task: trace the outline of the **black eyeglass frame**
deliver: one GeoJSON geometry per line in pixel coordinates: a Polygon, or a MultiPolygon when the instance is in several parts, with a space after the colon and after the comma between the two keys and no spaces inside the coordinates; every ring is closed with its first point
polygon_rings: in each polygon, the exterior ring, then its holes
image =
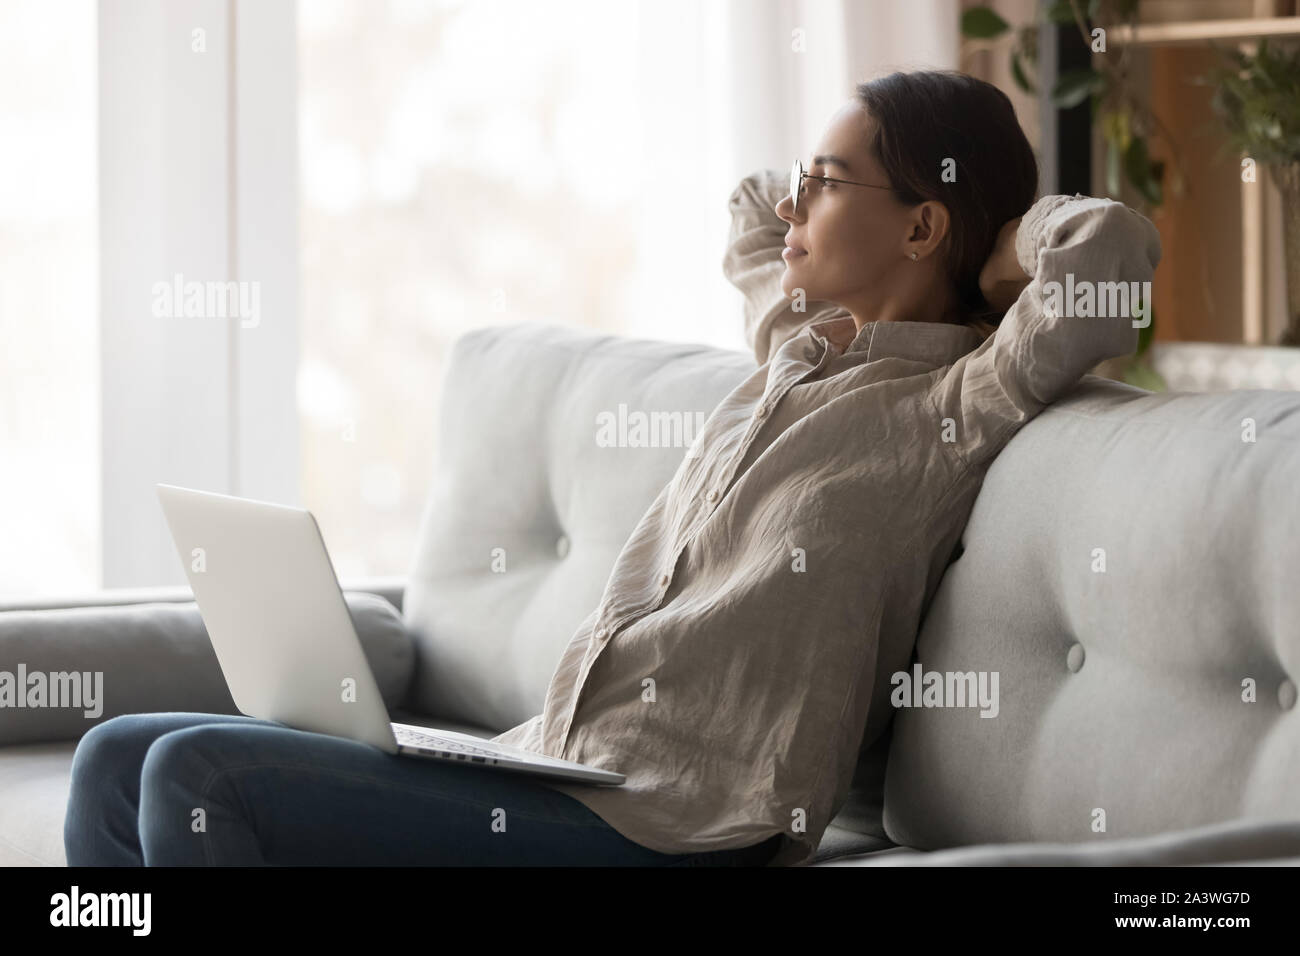
{"type": "Polygon", "coordinates": [[[790,193],[792,201],[792,212],[797,210],[798,198],[804,179],[809,178],[815,179],[821,182],[832,182],[853,185],[864,186],[870,188],[893,190],[893,186],[861,183],[827,176],[816,176],[804,170],[800,159],[796,158],[791,171],[790,186],[790,193]]]}

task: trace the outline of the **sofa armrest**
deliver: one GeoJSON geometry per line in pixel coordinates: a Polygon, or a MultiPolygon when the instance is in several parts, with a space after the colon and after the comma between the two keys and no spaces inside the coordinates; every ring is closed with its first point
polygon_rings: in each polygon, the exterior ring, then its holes
{"type": "MultiPolygon", "coordinates": [[[[95,724],[119,714],[176,711],[237,714],[197,605],[191,601],[160,602],[0,611],[0,745],[77,739],[95,724]],[[31,675],[64,675],[69,688],[85,689],[79,706],[31,706],[31,675]]],[[[370,592],[344,591],[344,597],[381,694],[390,710],[403,705],[414,673],[415,648],[399,613],[388,598],[370,592]]]]}

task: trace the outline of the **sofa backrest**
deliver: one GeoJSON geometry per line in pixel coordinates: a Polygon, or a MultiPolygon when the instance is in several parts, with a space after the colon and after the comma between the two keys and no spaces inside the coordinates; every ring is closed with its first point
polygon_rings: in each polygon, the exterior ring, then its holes
{"type": "Polygon", "coordinates": [[[1244,817],[1300,819],[1300,728],[1295,707],[1300,668],[1300,392],[1272,390],[1152,393],[1088,376],[1078,387],[1023,428],[992,463],[965,529],[960,555],[947,569],[917,637],[916,656],[924,674],[998,672],[998,716],[985,718],[977,708],[900,708],[895,716],[886,777],[883,823],[892,840],[922,849],[988,842],[1027,841],[1074,842],[1143,835],[1244,817]]]}
{"type": "Polygon", "coordinates": [[[540,713],[553,668],[584,617],[596,608],[618,553],[644,513],[681,464],[695,429],[727,393],[755,370],[753,355],[706,346],[631,339],[551,324],[523,323],[475,330],[455,341],[444,376],[434,477],[404,598],[404,618],[417,643],[416,670],[408,701],[410,710],[503,731],[540,713]]]}

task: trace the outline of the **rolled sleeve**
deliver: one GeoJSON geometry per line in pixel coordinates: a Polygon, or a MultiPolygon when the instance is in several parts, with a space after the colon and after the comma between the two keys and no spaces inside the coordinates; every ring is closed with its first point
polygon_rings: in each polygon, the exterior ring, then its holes
{"type": "Polygon", "coordinates": [[[949,368],[933,387],[932,400],[940,417],[956,422],[958,447],[969,462],[997,452],[1014,431],[1068,391],[1084,375],[1105,359],[1133,353],[1139,339],[1130,297],[1118,295],[1118,282],[1145,295],[1162,252],[1158,232],[1149,220],[1122,204],[1105,198],[1049,196],[1039,200],[1023,219],[1016,235],[1017,259],[1030,281],[992,336],[949,368]],[[1093,286],[1093,315],[1076,315],[1066,291],[1086,282],[1093,286]],[[1113,310],[1112,304],[1127,300],[1130,308],[1113,310]]]}
{"type": "Polygon", "coordinates": [[[789,191],[789,178],[771,170],[759,170],[742,179],[729,198],[731,222],[728,244],[722,263],[724,275],[744,296],[744,331],[746,340],[760,366],[787,340],[811,323],[850,313],[835,304],[804,301],[804,311],[795,311],[795,300],[787,296],[780,285],[786,267],[781,255],[789,226],[775,213],[775,206],[789,191]]]}

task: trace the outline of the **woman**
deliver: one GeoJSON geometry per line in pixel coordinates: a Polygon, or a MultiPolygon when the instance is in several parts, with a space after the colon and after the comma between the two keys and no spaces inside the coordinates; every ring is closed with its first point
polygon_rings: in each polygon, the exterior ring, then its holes
{"type": "Polygon", "coordinates": [[[766,172],[747,177],[732,195],[733,231],[723,270],[746,297],[746,329],[760,367],[714,409],[689,456],[643,517],[618,557],[599,606],[582,622],[556,667],[542,713],[493,739],[625,774],[623,788],[583,787],[393,757],[365,745],[241,717],[155,713],[114,718],[88,732],[77,750],[65,834],[69,864],[333,863],[727,865],[807,863],[832,817],[846,809],[879,835],[892,674],[908,666],[917,627],[959,538],[987,467],[1013,434],[1103,358],[1132,352],[1138,335],[1129,314],[1067,319],[1044,307],[1049,282],[1147,282],[1160,257],[1159,239],[1149,221],[1109,200],[1049,196],[1035,204],[1036,162],[1003,93],[958,73],[895,74],[863,85],[830,125],[794,188],[766,172]]]}

